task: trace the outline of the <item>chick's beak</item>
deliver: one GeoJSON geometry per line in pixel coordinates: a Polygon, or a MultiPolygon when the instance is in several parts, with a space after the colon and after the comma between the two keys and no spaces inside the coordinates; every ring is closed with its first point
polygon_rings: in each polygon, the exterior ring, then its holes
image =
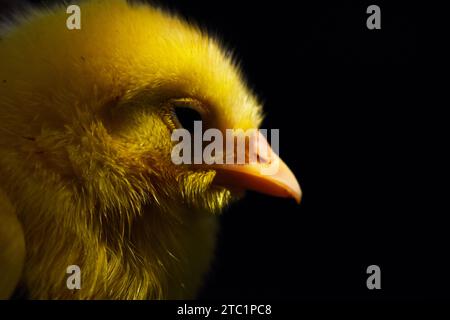
{"type": "Polygon", "coordinates": [[[290,197],[295,199],[298,204],[301,201],[302,193],[300,186],[295,176],[289,168],[278,156],[272,149],[264,136],[258,130],[256,134],[256,139],[249,139],[249,144],[247,152],[253,150],[259,159],[259,161],[250,162],[246,160],[245,164],[216,164],[215,167],[216,172],[215,183],[222,186],[255,191],[274,196],[281,197],[290,197]]]}

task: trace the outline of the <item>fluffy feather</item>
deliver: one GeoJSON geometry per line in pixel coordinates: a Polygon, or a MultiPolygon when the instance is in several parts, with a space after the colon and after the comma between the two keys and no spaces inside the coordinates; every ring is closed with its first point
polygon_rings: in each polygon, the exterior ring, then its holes
{"type": "Polygon", "coordinates": [[[200,29],[160,10],[143,4],[130,5],[121,0],[81,2],[82,30],[66,29],[66,7],[59,6],[49,9],[32,10],[3,30],[0,42],[0,186],[15,208],[25,236],[27,253],[22,280],[31,298],[113,298],[128,299],[189,298],[194,297],[213,254],[216,225],[215,216],[232,198],[229,190],[212,185],[215,171],[193,171],[186,167],[173,165],[170,160],[170,127],[166,123],[165,107],[168,99],[191,97],[201,101],[208,106],[208,118],[211,126],[221,128],[256,128],[262,119],[259,104],[246,87],[229,54],[221,50],[217,42],[200,29]],[[73,264],[80,265],[82,273],[82,290],[71,291],[66,288],[66,267],[73,264]]]}

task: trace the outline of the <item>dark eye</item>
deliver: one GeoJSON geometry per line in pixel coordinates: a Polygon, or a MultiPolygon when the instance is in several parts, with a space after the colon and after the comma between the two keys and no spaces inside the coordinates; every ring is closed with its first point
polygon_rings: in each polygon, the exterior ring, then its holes
{"type": "Polygon", "coordinates": [[[192,133],[194,132],[194,121],[202,121],[201,114],[196,110],[192,108],[188,107],[174,107],[174,113],[180,125],[185,129],[192,133]]]}

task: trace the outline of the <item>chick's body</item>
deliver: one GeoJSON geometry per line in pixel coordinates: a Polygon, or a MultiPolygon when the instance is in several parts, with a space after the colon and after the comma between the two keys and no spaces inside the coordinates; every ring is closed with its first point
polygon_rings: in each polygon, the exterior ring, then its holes
{"type": "MultiPolygon", "coordinates": [[[[170,99],[193,97],[207,104],[233,106],[253,103],[253,99],[246,91],[230,61],[213,41],[196,28],[153,8],[142,5],[131,6],[124,1],[95,1],[81,3],[82,30],[67,30],[66,24],[67,15],[63,7],[33,12],[5,32],[0,43],[0,119],[2,126],[0,141],[0,161],[1,187],[13,204],[24,230],[27,256],[21,281],[32,298],[193,298],[213,254],[216,226],[215,215],[231,199],[227,189],[210,186],[215,173],[209,171],[193,172],[182,166],[174,166],[170,160],[170,125],[166,124],[165,106],[170,99]],[[81,266],[82,289],[73,291],[66,288],[66,270],[69,265],[81,266]]],[[[251,107],[246,114],[224,109],[212,112],[221,114],[210,118],[218,125],[256,126],[259,114],[251,107]]]]}
{"type": "MultiPolygon", "coordinates": [[[[3,207],[13,207],[23,232],[17,231],[17,243],[25,237],[26,255],[19,286],[25,287],[30,298],[113,298],[117,299],[192,298],[198,290],[213,255],[216,230],[216,215],[234,197],[229,189],[214,184],[215,171],[208,168],[194,169],[186,165],[174,165],[171,160],[173,117],[171,111],[174,103],[191,103],[201,109],[204,124],[216,128],[257,128],[261,122],[260,106],[247,88],[228,54],[220,49],[216,42],[199,29],[159,10],[142,4],[129,5],[123,0],[81,2],[81,30],[67,30],[65,7],[31,11],[15,24],[3,27],[0,43],[0,190],[9,204],[0,203],[0,223],[7,220],[2,218],[3,207]],[[68,290],[66,268],[77,264],[81,270],[81,290],[68,290]]],[[[18,259],[0,268],[7,271],[22,260],[18,259]]]]}

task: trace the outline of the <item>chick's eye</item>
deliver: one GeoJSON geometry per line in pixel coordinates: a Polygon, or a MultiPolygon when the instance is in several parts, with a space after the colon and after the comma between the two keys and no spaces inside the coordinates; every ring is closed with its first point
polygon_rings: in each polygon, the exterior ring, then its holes
{"type": "Polygon", "coordinates": [[[192,133],[194,132],[194,121],[202,121],[202,118],[200,113],[196,110],[192,108],[188,107],[174,107],[174,114],[176,118],[181,126],[182,127],[192,133]]]}

